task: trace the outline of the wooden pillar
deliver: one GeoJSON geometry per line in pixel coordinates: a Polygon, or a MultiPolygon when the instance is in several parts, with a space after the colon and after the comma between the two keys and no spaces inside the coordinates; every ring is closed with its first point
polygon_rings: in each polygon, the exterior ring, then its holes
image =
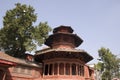
{"type": "Polygon", "coordinates": [[[43,78],[45,74],[45,65],[44,63],[43,70],[43,78]]]}
{"type": "Polygon", "coordinates": [[[82,67],[83,66],[79,65],[80,69],[80,76],[82,76],[82,67]]]}
{"type": "Polygon", "coordinates": [[[76,63],[76,75],[78,75],[78,65],[76,63]]]}
{"type": "Polygon", "coordinates": [[[54,75],[58,75],[58,63],[54,63],[54,75]]]}
{"type": "Polygon", "coordinates": [[[65,66],[65,62],[64,64],[64,76],[66,72],[65,66]]]}
{"type": "Polygon", "coordinates": [[[54,62],[52,65],[52,75],[54,75],[54,62]]]}
{"type": "Polygon", "coordinates": [[[46,75],[49,75],[50,69],[50,64],[48,64],[48,74],[46,75]]]}
{"type": "Polygon", "coordinates": [[[58,64],[57,68],[58,66],[57,71],[57,75],[59,75],[59,62],[58,64]]]}
{"type": "Polygon", "coordinates": [[[72,64],[70,62],[70,75],[72,75],[72,64]]]}

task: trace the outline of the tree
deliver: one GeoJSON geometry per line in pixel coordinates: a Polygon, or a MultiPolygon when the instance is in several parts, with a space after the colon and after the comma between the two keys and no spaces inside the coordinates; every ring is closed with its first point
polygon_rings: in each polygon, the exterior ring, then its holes
{"type": "Polygon", "coordinates": [[[119,66],[120,62],[118,58],[113,54],[112,53],[110,50],[102,47],[102,48],[98,50],[99,55],[100,59],[101,62],[98,62],[97,66],[97,70],[98,68],[102,74],[102,80],[112,80],[113,77],[118,77],[118,79],[120,75],[119,66]]]}
{"type": "Polygon", "coordinates": [[[22,58],[20,57],[24,57],[26,51],[30,51],[35,50],[37,45],[40,46],[41,46],[41,43],[42,45],[46,37],[48,37],[48,34],[51,30],[50,26],[46,23],[48,22],[40,22],[38,26],[34,26],[33,24],[35,23],[37,19],[37,15],[33,12],[35,11],[30,5],[28,6],[24,4],[23,5],[19,3],[15,4],[16,7],[14,9],[10,10],[7,11],[5,16],[3,18],[3,28],[1,28],[0,33],[0,47],[4,49],[6,53],[12,56],[22,58]]]}

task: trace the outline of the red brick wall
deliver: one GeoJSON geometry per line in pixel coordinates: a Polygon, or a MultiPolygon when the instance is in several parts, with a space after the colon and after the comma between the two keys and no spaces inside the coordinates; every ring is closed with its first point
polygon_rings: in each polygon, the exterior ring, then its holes
{"type": "Polygon", "coordinates": [[[8,78],[5,80],[39,80],[43,77],[41,77],[42,73],[41,75],[41,69],[39,68],[32,67],[28,66],[24,66],[20,65],[16,67],[11,67],[8,69],[6,78],[8,78]]]}

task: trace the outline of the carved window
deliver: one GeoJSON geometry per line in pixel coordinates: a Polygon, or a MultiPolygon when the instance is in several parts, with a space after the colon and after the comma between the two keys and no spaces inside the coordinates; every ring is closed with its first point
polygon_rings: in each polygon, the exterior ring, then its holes
{"type": "Polygon", "coordinates": [[[82,72],[81,70],[82,74],[81,76],[84,76],[84,66],[81,66],[82,72]]]}
{"type": "Polygon", "coordinates": [[[60,63],[59,68],[59,73],[60,75],[64,75],[64,64],[62,63],[60,63]]]}
{"type": "Polygon", "coordinates": [[[72,64],[72,75],[76,75],[76,64],[72,64]]]}
{"type": "Polygon", "coordinates": [[[53,75],[52,74],[53,69],[52,71],[53,67],[53,66],[54,65],[50,64],[49,69],[49,75],[53,75]]]}
{"type": "Polygon", "coordinates": [[[70,64],[68,62],[65,67],[66,69],[66,75],[70,75],[70,64]]]}
{"type": "Polygon", "coordinates": [[[31,75],[31,73],[32,69],[27,67],[26,70],[26,74],[31,75]]]}
{"type": "Polygon", "coordinates": [[[54,65],[54,75],[57,75],[58,68],[58,64],[56,62],[54,65]]]}
{"type": "Polygon", "coordinates": [[[80,76],[84,76],[84,66],[83,65],[79,65],[78,72],[78,73],[80,76]]]}
{"type": "Polygon", "coordinates": [[[16,66],[14,67],[13,68],[13,72],[20,73],[21,73],[21,67],[20,66],[16,66]]]}
{"type": "Polygon", "coordinates": [[[45,75],[48,75],[48,65],[46,63],[45,68],[45,75]]]}

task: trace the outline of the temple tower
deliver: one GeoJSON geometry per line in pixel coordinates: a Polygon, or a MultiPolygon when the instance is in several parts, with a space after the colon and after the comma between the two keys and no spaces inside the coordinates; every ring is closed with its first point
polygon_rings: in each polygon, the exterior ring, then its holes
{"type": "Polygon", "coordinates": [[[51,47],[52,48],[61,48],[70,49],[74,49],[74,48],[79,46],[79,45],[84,41],[75,34],[71,34],[73,33],[73,29],[71,27],[61,26],[56,28],[53,30],[53,35],[50,35],[48,39],[46,40],[45,44],[51,47]]]}
{"type": "Polygon", "coordinates": [[[80,37],[75,34],[73,34],[73,29],[69,26],[59,26],[53,30],[53,34],[48,37],[45,42],[45,46],[46,45],[50,47],[36,52],[35,56],[35,60],[41,63],[43,63],[43,80],[75,80],[88,80],[92,79],[90,78],[92,74],[90,72],[89,74],[89,69],[86,63],[93,59],[93,57],[89,55],[86,51],[79,49],[74,49],[79,46],[83,41],[80,37]]]}

